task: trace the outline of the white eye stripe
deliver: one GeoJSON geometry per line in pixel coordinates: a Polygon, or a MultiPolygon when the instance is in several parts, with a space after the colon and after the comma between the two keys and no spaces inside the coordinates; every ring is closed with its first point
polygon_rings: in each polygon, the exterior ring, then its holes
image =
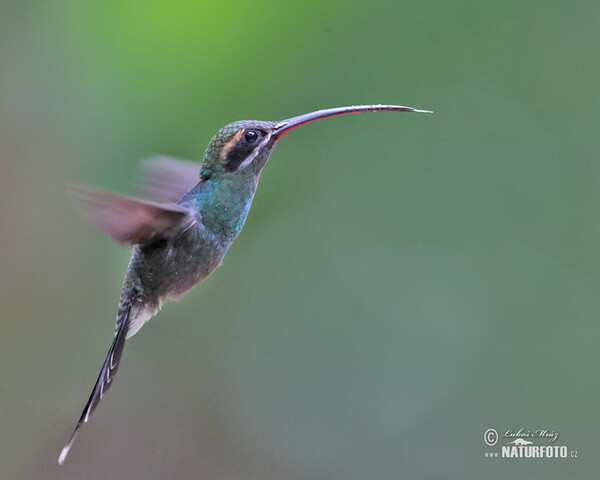
{"type": "Polygon", "coordinates": [[[238,166],[237,171],[241,171],[251,164],[260,152],[263,145],[270,139],[271,135],[269,132],[263,139],[260,144],[257,145],[249,156],[238,166]]]}
{"type": "Polygon", "coordinates": [[[261,149],[257,146],[249,156],[239,165],[237,170],[240,171],[244,169],[255,159],[258,154],[260,150],[261,149]]]}

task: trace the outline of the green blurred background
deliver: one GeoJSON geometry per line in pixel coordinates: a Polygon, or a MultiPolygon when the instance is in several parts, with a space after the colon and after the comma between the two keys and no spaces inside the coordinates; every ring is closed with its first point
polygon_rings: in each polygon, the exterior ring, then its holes
{"type": "Polygon", "coordinates": [[[598,477],[600,259],[599,2],[390,1],[225,2],[81,1],[0,2],[0,281],[0,479],[285,479],[594,478],[598,477]],[[219,270],[179,303],[170,303],[126,348],[118,380],[76,442],[63,468],[55,462],[83,407],[111,340],[117,303],[129,253],[79,219],[64,190],[68,182],[83,182],[133,194],[139,159],[158,153],[199,160],[211,136],[225,123],[246,118],[275,120],[325,107],[362,103],[394,103],[435,110],[435,115],[365,114],[331,119],[296,130],[280,143],[265,170],[246,227],[219,270]],[[549,428],[560,432],[558,443],[580,451],[577,460],[513,460],[484,458],[483,431],[487,429],[549,428]]]}

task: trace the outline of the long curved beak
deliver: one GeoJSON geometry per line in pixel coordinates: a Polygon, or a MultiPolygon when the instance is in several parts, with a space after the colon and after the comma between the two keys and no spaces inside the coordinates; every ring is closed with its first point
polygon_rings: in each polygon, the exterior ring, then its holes
{"type": "Polygon", "coordinates": [[[396,111],[420,113],[433,113],[432,111],[415,109],[411,107],[391,105],[360,105],[358,106],[351,106],[339,107],[321,110],[316,111],[287,119],[277,122],[273,130],[273,138],[278,139],[283,135],[293,129],[314,121],[335,116],[349,114],[374,111],[396,111]]]}

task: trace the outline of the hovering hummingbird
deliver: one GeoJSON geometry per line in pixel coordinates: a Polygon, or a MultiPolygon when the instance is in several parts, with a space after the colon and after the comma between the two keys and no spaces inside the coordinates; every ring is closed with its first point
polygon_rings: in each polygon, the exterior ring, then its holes
{"type": "Polygon", "coordinates": [[[117,313],[114,337],[89,399],[73,432],[57,460],[62,465],[82,424],[87,422],[104,394],[111,385],[118,367],[126,339],[136,334],[145,323],[158,312],[165,300],[178,300],[219,266],[226,252],[241,230],[248,214],[262,170],[275,146],[284,134],[299,126],[318,120],[339,115],[371,111],[431,112],[403,106],[385,105],[365,105],[325,109],[276,122],[247,120],[234,122],[221,128],[209,143],[201,165],[186,161],[161,157],[146,165],[148,176],[146,188],[154,200],[134,198],[87,187],[76,187],[73,192],[83,207],[88,220],[102,232],[120,243],[133,245],[133,252],[125,277],[117,313]]]}

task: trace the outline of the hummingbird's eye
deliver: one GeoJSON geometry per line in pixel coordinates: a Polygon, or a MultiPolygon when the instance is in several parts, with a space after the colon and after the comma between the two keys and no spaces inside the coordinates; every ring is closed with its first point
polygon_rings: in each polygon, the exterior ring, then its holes
{"type": "Polygon", "coordinates": [[[246,132],[244,137],[247,142],[253,144],[251,143],[255,143],[259,136],[257,132],[253,130],[250,130],[246,132]]]}

